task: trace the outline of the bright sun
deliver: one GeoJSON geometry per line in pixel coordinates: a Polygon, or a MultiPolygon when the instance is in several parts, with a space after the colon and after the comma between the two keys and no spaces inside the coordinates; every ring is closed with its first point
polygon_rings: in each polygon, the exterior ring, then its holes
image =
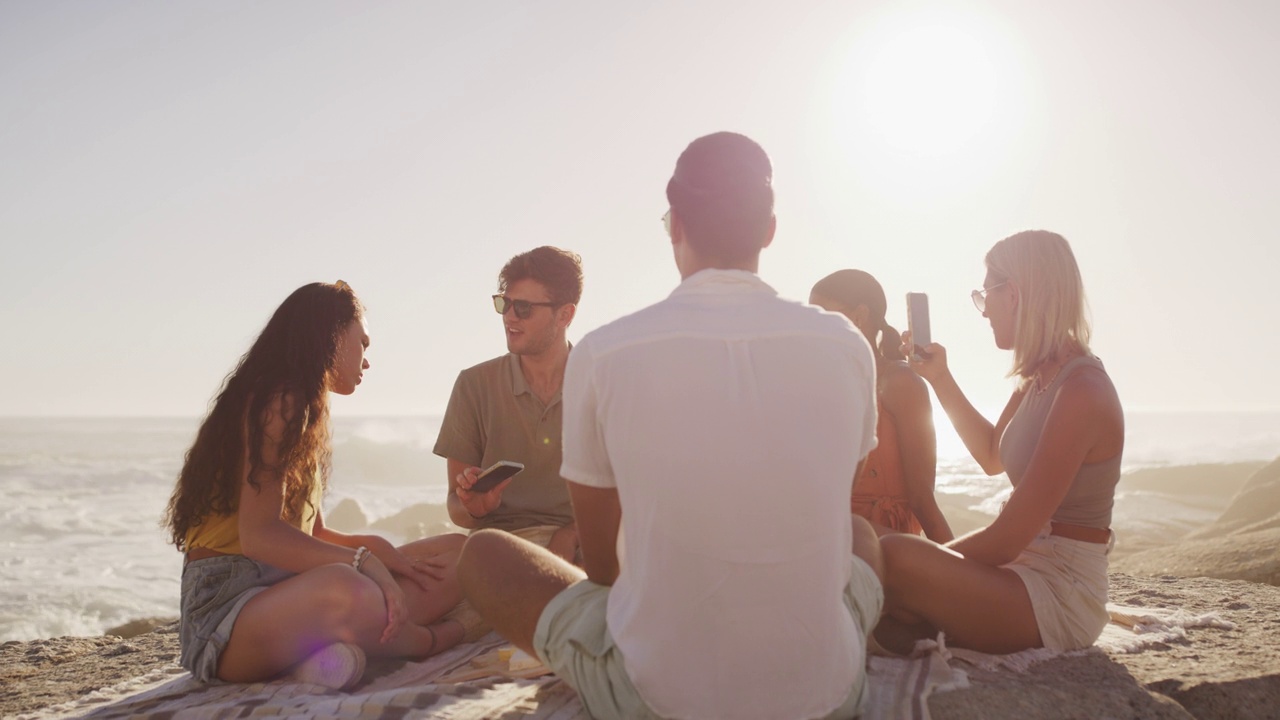
{"type": "Polygon", "coordinates": [[[868,121],[875,133],[901,151],[918,155],[949,154],[976,138],[991,120],[997,99],[996,69],[982,46],[971,36],[953,27],[936,25],[908,29],[886,41],[868,65],[860,88],[868,121]]]}
{"type": "Polygon", "coordinates": [[[907,14],[885,19],[853,40],[850,51],[832,89],[832,131],[837,141],[846,146],[862,169],[891,184],[904,184],[916,198],[931,187],[941,188],[963,178],[970,186],[986,168],[1008,156],[1020,127],[1024,100],[1019,63],[1003,35],[977,17],[907,14]]]}

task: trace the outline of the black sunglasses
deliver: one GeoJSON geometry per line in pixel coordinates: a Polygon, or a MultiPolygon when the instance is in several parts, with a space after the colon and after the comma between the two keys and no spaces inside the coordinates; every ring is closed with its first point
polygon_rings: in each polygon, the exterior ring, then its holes
{"type": "Polygon", "coordinates": [[[492,296],[495,311],[501,315],[504,315],[508,309],[512,309],[516,318],[521,320],[529,318],[532,313],[535,306],[544,306],[554,308],[560,305],[550,302],[534,302],[523,300],[513,300],[502,294],[497,294],[492,296]]]}

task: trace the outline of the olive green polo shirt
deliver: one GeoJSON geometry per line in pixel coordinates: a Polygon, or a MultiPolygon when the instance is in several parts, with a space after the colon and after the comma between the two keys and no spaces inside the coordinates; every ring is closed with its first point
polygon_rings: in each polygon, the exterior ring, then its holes
{"type": "Polygon", "coordinates": [[[566,525],[574,519],[565,480],[560,476],[562,412],[561,394],[557,393],[546,406],[530,389],[521,371],[517,355],[509,353],[462,371],[456,381],[433,452],[442,457],[485,468],[500,460],[521,462],[526,466],[504,489],[500,506],[477,521],[477,528],[515,530],[538,525],[566,525]]]}

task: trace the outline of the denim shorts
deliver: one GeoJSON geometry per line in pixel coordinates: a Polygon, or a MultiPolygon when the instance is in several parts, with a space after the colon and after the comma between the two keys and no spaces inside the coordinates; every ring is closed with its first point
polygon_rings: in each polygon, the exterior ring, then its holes
{"type": "Polygon", "coordinates": [[[183,570],[181,588],[180,665],[192,673],[196,680],[207,683],[216,681],[219,659],[229,640],[236,618],[246,603],[258,593],[290,577],[294,574],[240,555],[225,555],[188,562],[183,570]]]}

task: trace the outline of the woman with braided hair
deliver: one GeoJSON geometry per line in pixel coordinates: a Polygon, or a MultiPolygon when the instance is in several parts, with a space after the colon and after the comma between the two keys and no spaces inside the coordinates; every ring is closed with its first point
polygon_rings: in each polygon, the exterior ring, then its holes
{"type": "Polygon", "coordinates": [[[953,540],[953,534],[935,499],[936,443],[928,390],[923,380],[907,366],[899,348],[901,341],[898,332],[885,321],[887,303],[882,287],[872,275],[861,270],[845,269],[831,274],[819,281],[811,290],[810,303],[846,316],[874,346],[877,363],[877,446],[868,456],[853,486],[850,510],[872,522],[879,532],[891,531],[919,535],[922,531],[931,540],[941,543],[953,540]]]}

